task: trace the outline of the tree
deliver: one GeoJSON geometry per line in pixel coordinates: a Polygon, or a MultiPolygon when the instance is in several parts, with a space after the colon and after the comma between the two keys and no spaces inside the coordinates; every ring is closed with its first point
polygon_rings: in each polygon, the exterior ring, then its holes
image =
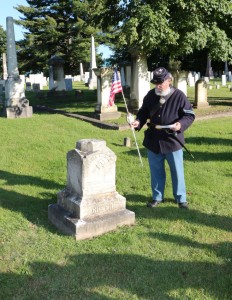
{"type": "MultiPolygon", "coordinates": [[[[3,28],[4,27],[0,26],[0,63],[2,66],[2,54],[6,52],[6,33],[3,28]]],[[[0,78],[2,78],[2,72],[3,74],[2,70],[3,71],[1,67],[0,74],[0,78]]]]}
{"type": "Polygon", "coordinates": [[[117,19],[113,18],[114,24],[108,19],[108,15],[104,16],[104,11],[102,17],[105,20],[101,23],[106,23],[114,25],[115,32],[115,41],[117,52],[122,46],[127,47],[128,51],[135,49],[147,54],[148,57],[158,52],[159,57],[170,56],[173,60],[191,54],[195,51],[206,50],[210,56],[212,60],[227,61],[232,62],[232,14],[231,1],[225,0],[197,0],[193,1],[183,0],[162,0],[158,1],[150,0],[123,0],[121,1],[114,1],[115,5],[117,4],[118,14],[117,19]]]}
{"type": "Polygon", "coordinates": [[[64,70],[66,74],[76,74],[79,69],[80,61],[85,67],[89,66],[90,56],[90,38],[93,33],[95,37],[96,45],[103,38],[99,29],[93,22],[93,16],[97,13],[94,6],[94,1],[90,1],[70,0],[66,1],[62,0],[26,0],[30,7],[19,5],[15,8],[25,17],[21,17],[16,23],[24,27],[27,31],[23,40],[18,42],[19,48],[18,54],[20,65],[19,67],[21,71],[33,70],[34,72],[39,71],[48,71],[47,61],[53,55],[59,55],[65,60],[64,70]]]}

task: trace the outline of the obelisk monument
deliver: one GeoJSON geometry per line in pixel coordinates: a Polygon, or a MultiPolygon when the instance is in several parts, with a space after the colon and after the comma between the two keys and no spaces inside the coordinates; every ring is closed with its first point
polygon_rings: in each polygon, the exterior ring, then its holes
{"type": "Polygon", "coordinates": [[[95,47],[94,38],[95,37],[91,36],[91,40],[90,57],[90,63],[89,76],[89,80],[88,85],[90,90],[93,90],[97,88],[97,77],[94,72],[93,69],[96,68],[96,56],[95,47]]]}
{"type": "Polygon", "coordinates": [[[32,117],[33,112],[31,106],[29,106],[29,101],[26,99],[25,94],[24,83],[19,75],[17,58],[15,41],[14,26],[12,17],[7,17],[6,20],[7,45],[7,74],[8,74],[6,82],[5,93],[5,100],[3,110],[3,115],[10,119],[17,118],[21,118],[32,117]]]}

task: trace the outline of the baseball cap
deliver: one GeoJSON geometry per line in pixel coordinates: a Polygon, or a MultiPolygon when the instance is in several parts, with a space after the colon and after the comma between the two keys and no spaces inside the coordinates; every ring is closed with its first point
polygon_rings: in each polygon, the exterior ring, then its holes
{"type": "Polygon", "coordinates": [[[164,82],[167,79],[171,79],[172,77],[168,70],[163,67],[158,67],[160,68],[156,68],[153,72],[153,79],[151,81],[152,83],[157,84],[164,82]]]}

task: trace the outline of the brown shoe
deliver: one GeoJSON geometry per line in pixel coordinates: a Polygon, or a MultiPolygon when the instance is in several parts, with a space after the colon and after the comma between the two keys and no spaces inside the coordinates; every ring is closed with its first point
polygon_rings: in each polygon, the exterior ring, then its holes
{"type": "Polygon", "coordinates": [[[149,207],[153,208],[158,206],[162,201],[152,200],[154,201],[150,201],[152,202],[147,203],[147,207],[149,207]]]}

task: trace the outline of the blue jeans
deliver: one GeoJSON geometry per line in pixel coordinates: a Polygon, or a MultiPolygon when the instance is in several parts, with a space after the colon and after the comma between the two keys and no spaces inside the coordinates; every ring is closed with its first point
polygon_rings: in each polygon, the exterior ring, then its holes
{"type": "Polygon", "coordinates": [[[181,148],[180,150],[173,152],[167,154],[155,153],[149,150],[148,151],[148,158],[150,169],[152,194],[153,200],[162,201],[164,198],[164,192],[166,180],[165,165],[165,158],[167,161],[170,169],[172,181],[172,186],[173,194],[174,198],[177,203],[181,203],[186,202],[186,190],[184,174],[183,157],[183,151],[181,148]]]}

